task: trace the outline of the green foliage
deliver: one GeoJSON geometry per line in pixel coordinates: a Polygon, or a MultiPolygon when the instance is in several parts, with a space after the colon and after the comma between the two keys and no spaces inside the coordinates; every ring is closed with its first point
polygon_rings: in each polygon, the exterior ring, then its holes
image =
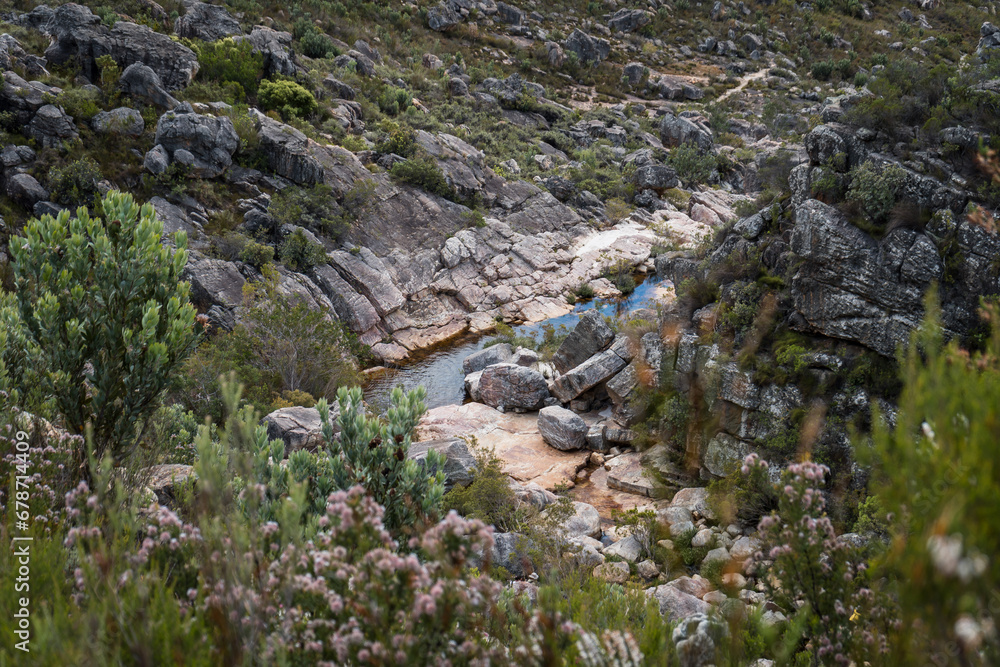
{"type": "Polygon", "coordinates": [[[402,181],[436,195],[454,201],[457,197],[455,190],[448,182],[444,174],[434,159],[428,156],[413,157],[393,165],[390,172],[393,176],[402,181]]]}
{"type": "Polygon", "coordinates": [[[523,529],[526,521],[534,514],[533,507],[522,505],[511,488],[508,475],[503,471],[503,460],[498,457],[493,449],[480,446],[474,438],[469,440],[469,445],[476,457],[476,466],[472,482],[465,487],[457,486],[444,495],[443,506],[445,510],[455,510],[464,517],[478,519],[502,532],[515,532],[523,529]]]}
{"type": "Polygon", "coordinates": [[[379,153],[399,155],[403,157],[411,157],[416,149],[415,134],[410,126],[386,120],[379,126],[385,134],[383,139],[376,144],[376,149],[379,153]]]}
{"type": "Polygon", "coordinates": [[[273,247],[252,241],[248,241],[239,252],[239,259],[244,262],[258,269],[274,260],[275,252],[273,247]]]}
{"type": "Polygon", "coordinates": [[[185,365],[174,390],[175,397],[189,409],[212,416],[217,421],[223,417],[223,393],[219,378],[234,373],[237,379],[247,387],[246,399],[260,412],[269,413],[284,392],[300,390],[314,396],[333,398],[339,387],[357,382],[357,358],[365,354],[365,350],[351,333],[337,320],[328,319],[322,311],[312,309],[301,300],[279,294],[277,290],[278,275],[272,265],[264,265],[265,282],[246,286],[241,321],[231,333],[219,333],[203,344],[185,365]]]}
{"type": "Polygon", "coordinates": [[[91,88],[87,89],[74,87],[64,91],[58,98],[58,102],[67,114],[77,120],[81,120],[89,123],[95,115],[102,111],[100,103],[100,92],[91,88]]]}
{"type": "Polygon", "coordinates": [[[97,184],[103,177],[98,164],[93,158],[86,156],[60,167],[56,167],[50,170],[48,183],[51,201],[67,206],[75,206],[92,204],[98,192],[97,184]]]}
{"type": "Polygon", "coordinates": [[[685,143],[671,149],[668,158],[668,164],[674,168],[679,178],[687,185],[693,185],[707,182],[716,171],[717,164],[714,156],[709,153],[702,153],[693,143],[685,143]]]}
{"type": "Polygon", "coordinates": [[[867,219],[867,231],[878,231],[883,230],[896,203],[900,191],[906,180],[906,174],[902,167],[894,163],[888,163],[879,166],[869,161],[854,169],[851,174],[851,185],[847,194],[847,200],[860,206],[867,219]]]}
{"type": "Polygon", "coordinates": [[[441,514],[444,492],[444,455],[430,449],[422,462],[406,458],[415,428],[425,410],[426,391],[421,387],[405,394],[399,386],[390,395],[390,405],[384,421],[365,415],[361,389],[341,387],[337,393],[340,434],[334,439],[329,409],[324,399],[317,404],[323,426],[324,437],[331,456],[331,472],[340,489],[357,485],[363,487],[368,495],[385,507],[384,523],[391,532],[412,532],[423,523],[434,520],[441,514]]]}
{"type": "Polygon", "coordinates": [[[484,348],[494,345],[506,343],[515,348],[520,347],[528,349],[537,349],[538,343],[533,336],[528,336],[518,335],[511,326],[501,321],[496,321],[496,334],[484,342],[484,348]]]}
{"type": "Polygon", "coordinates": [[[332,54],[336,56],[337,50],[331,38],[326,34],[314,29],[302,36],[300,40],[300,44],[303,54],[312,58],[324,58],[332,54]]]}
{"type": "Polygon", "coordinates": [[[610,280],[621,293],[626,296],[634,292],[636,285],[633,274],[635,269],[630,262],[623,258],[606,267],[602,273],[602,276],[610,280]]]}
{"type": "Polygon", "coordinates": [[[69,431],[77,434],[90,433],[95,456],[102,457],[107,451],[118,463],[130,457],[140,433],[172,375],[194,348],[197,338],[194,307],[188,302],[189,284],[180,280],[187,258],[185,233],[174,235],[175,248],[161,244],[162,224],[149,204],[139,206],[130,195],[112,191],[101,202],[102,217],[91,217],[85,208],[78,209],[75,218],[64,210],[55,218],[48,215],[29,221],[22,237],[11,238],[16,293],[28,346],[21,374],[30,373],[54,402],[69,431]]]}
{"type": "Polygon", "coordinates": [[[318,109],[318,103],[311,92],[299,84],[288,80],[275,81],[263,80],[260,84],[258,92],[258,101],[265,110],[277,110],[285,120],[296,117],[305,118],[315,113],[318,109]]]}
{"type": "Polygon", "coordinates": [[[383,113],[389,116],[395,116],[402,112],[405,112],[412,104],[412,95],[406,90],[391,86],[386,88],[378,98],[378,106],[383,113]]]}
{"type": "Polygon", "coordinates": [[[236,41],[231,38],[227,38],[214,42],[199,44],[198,57],[199,66],[198,79],[205,81],[215,81],[221,83],[234,83],[239,85],[246,94],[256,94],[263,68],[264,57],[262,53],[254,53],[252,45],[247,41],[236,41]]]}
{"type": "Polygon", "coordinates": [[[326,262],[326,251],[322,245],[310,240],[301,228],[297,228],[286,236],[280,247],[279,255],[282,262],[291,270],[302,272],[307,271],[322,263],[326,262]]]}
{"type": "Polygon", "coordinates": [[[829,79],[834,70],[834,63],[830,59],[825,61],[817,61],[812,64],[810,72],[813,78],[821,81],[825,81],[829,79]]]}
{"type": "MultiPolygon", "coordinates": [[[[1000,564],[992,555],[1000,539],[1000,479],[996,462],[1000,430],[1000,313],[994,303],[985,310],[992,333],[983,351],[970,354],[960,349],[956,340],[945,345],[937,295],[932,292],[926,298],[924,324],[912,335],[909,347],[900,358],[904,387],[894,428],[876,418],[871,455],[862,459],[874,463],[873,486],[882,508],[894,518],[890,526],[891,543],[881,572],[898,582],[902,630],[893,648],[900,663],[920,661],[927,655],[949,655],[949,647],[961,645],[960,619],[977,619],[977,623],[995,623],[1000,620],[996,592],[1000,587],[1000,564]]],[[[981,664],[991,664],[998,658],[997,638],[983,636],[981,664]]]]}
{"type": "MultiPolygon", "coordinates": [[[[373,181],[361,178],[344,196],[344,211],[339,212],[332,187],[319,183],[309,188],[291,186],[280,191],[273,196],[268,207],[268,212],[277,222],[279,226],[286,225],[302,226],[316,231],[335,241],[339,240],[348,229],[352,218],[362,211],[370,201],[374,193],[373,181]]],[[[325,260],[320,258],[314,264],[325,260]]]]}

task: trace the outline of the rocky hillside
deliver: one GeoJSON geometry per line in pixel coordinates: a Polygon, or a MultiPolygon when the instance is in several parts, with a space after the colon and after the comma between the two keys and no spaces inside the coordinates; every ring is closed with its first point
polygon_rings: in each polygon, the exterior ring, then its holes
{"type": "MultiPolygon", "coordinates": [[[[54,4],[17,0],[0,10],[0,275],[6,291],[15,289],[13,259],[30,218],[71,216],[117,189],[151,205],[164,225],[164,244],[189,248],[182,270],[207,341],[166,391],[187,398],[163,409],[169,446],[148,487],[164,505],[177,505],[183,479],[194,480],[192,433],[205,416],[222,417],[218,371],[237,369],[272,441],[254,442],[255,473],[288,496],[288,468],[311,480],[336,475],[314,461],[341,435],[325,431],[318,399],[367,374],[406,364],[470,336],[496,335],[495,344],[463,359],[467,404],[441,407],[393,432],[373,429],[360,448],[395,442],[400,481],[440,461],[450,500],[469,515],[480,479],[509,506],[493,523],[493,573],[538,603],[538,575],[561,558],[593,579],[632,586],[673,625],[669,644],[683,665],[723,664],[730,628],[753,618],[760,645],[805,606],[773,585],[785,553],[761,517],[792,500],[819,508],[824,555],[876,547],[888,539],[871,484],[884,471],[856,451],[877,418],[892,428],[900,418],[900,355],[930,312],[970,356],[987,349],[990,328],[980,309],[1000,292],[1000,36],[993,2],[592,0],[425,0],[401,2],[131,0],[54,4]],[[634,291],[637,280],[662,281],[658,302],[611,318],[590,309],[570,328],[529,341],[508,327],[563,316],[590,299],[613,300],[634,291]],[[267,335],[286,345],[272,360],[267,335]],[[768,484],[790,479],[780,500],[768,484]],[[493,448],[497,464],[469,441],[493,448]]],[[[833,660],[819,634],[795,644],[816,665],[833,660]]],[[[793,658],[776,650],[755,652],[760,665],[793,658]]]]}

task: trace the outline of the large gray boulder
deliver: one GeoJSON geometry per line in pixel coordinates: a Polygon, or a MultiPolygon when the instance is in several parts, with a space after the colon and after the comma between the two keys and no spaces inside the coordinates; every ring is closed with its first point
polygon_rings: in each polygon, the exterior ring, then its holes
{"type": "Polygon", "coordinates": [[[146,26],[120,20],[110,29],[103,25],[99,16],[95,15],[87,8],[72,2],[53,9],[39,7],[23,19],[27,24],[37,23],[38,29],[52,37],[53,42],[45,52],[46,59],[52,64],[62,65],[72,60],[79,66],[81,74],[93,81],[99,77],[100,72],[96,62],[101,56],[110,55],[121,68],[137,62],[142,63],[156,71],[168,91],[183,88],[192,81],[198,69],[197,56],[189,48],[146,26]]]}
{"type": "Polygon", "coordinates": [[[582,63],[596,63],[605,60],[610,53],[610,44],[607,40],[594,37],[585,33],[579,29],[575,29],[565,41],[564,46],[566,50],[575,53],[582,63]]]}
{"type": "Polygon", "coordinates": [[[661,615],[668,621],[673,623],[698,614],[708,614],[711,608],[709,604],[688,593],[679,590],[669,585],[662,585],[646,590],[646,595],[654,600],[658,605],[661,615]]]}
{"type": "Polygon", "coordinates": [[[610,19],[608,25],[611,30],[617,32],[629,33],[634,32],[639,29],[648,24],[651,20],[649,13],[643,10],[622,8],[615,12],[610,19]]]}
{"type": "Polygon", "coordinates": [[[239,145],[239,138],[230,118],[196,114],[188,103],[184,103],[160,117],[157,125],[154,143],[162,147],[170,156],[172,162],[178,162],[188,167],[190,177],[211,178],[221,175],[232,163],[232,157],[239,145]]]}
{"type": "Polygon", "coordinates": [[[264,57],[263,69],[266,75],[271,76],[277,74],[285,76],[295,76],[299,68],[291,51],[292,37],[291,33],[276,30],[263,26],[255,26],[249,35],[233,37],[237,41],[245,41],[251,44],[253,53],[262,53],[264,57]]]}
{"type": "Polygon", "coordinates": [[[7,195],[12,199],[20,203],[31,210],[37,202],[48,200],[49,194],[38,182],[34,177],[29,174],[23,173],[18,173],[7,179],[6,187],[7,195]]]}
{"type": "Polygon", "coordinates": [[[462,17],[458,12],[451,8],[449,3],[442,2],[437,5],[429,9],[427,13],[428,27],[432,30],[440,32],[446,31],[462,22],[462,17]]]}
{"type": "Polygon", "coordinates": [[[488,366],[499,363],[505,363],[510,361],[513,354],[513,350],[509,344],[504,343],[487,347],[468,356],[463,361],[463,373],[467,375],[484,369],[488,366]]]}
{"type": "MultiPolygon", "coordinates": [[[[0,107],[4,112],[13,113],[15,122],[20,126],[27,125],[39,109],[46,104],[45,92],[49,92],[50,88],[36,81],[28,82],[12,71],[5,71],[0,89],[0,107]]],[[[50,89],[55,93],[60,89],[50,89]]]]}
{"type": "Polygon", "coordinates": [[[672,640],[675,645],[681,667],[706,667],[717,663],[717,649],[729,636],[728,626],[725,622],[705,613],[696,613],[686,618],[673,629],[672,640]]]}
{"type": "Polygon", "coordinates": [[[186,5],[186,10],[183,16],[176,19],[174,25],[174,31],[178,36],[197,39],[210,42],[234,35],[238,35],[242,32],[238,21],[228,13],[224,7],[200,2],[195,2],[186,5]]]}
{"type": "Polygon", "coordinates": [[[517,533],[494,533],[494,543],[491,553],[492,567],[504,567],[514,578],[524,578],[534,570],[527,552],[529,544],[527,538],[517,533]]]}
{"type": "Polygon", "coordinates": [[[986,62],[1000,54],[1000,28],[989,22],[984,22],[980,29],[981,38],[977,46],[976,54],[981,61],[986,62]]]}
{"type": "Polygon", "coordinates": [[[713,151],[713,137],[710,129],[687,118],[677,116],[672,113],[668,113],[660,120],[660,138],[665,147],[675,147],[685,144],[694,144],[702,153],[713,151]]]}
{"type": "Polygon", "coordinates": [[[141,115],[137,110],[126,107],[120,107],[107,112],[100,112],[94,116],[91,122],[92,129],[99,134],[110,134],[130,136],[140,136],[145,128],[145,124],[141,115]]]}
{"type": "Polygon", "coordinates": [[[25,71],[28,76],[35,77],[44,76],[49,74],[45,67],[46,61],[25,51],[16,38],[9,34],[1,34],[0,39],[0,71],[5,71],[17,68],[25,71]]]}
{"type": "Polygon", "coordinates": [[[550,394],[545,378],[537,370],[507,363],[491,365],[483,370],[479,383],[479,396],[481,402],[494,408],[535,410],[541,407],[550,394]]]}
{"type": "Polygon", "coordinates": [[[553,393],[562,403],[567,403],[589,389],[613,377],[622,370],[631,360],[632,356],[629,352],[627,341],[623,338],[618,338],[610,348],[590,358],[583,363],[557,378],[553,386],[553,393]]]}
{"type": "Polygon", "coordinates": [[[573,513],[561,521],[557,528],[564,538],[568,539],[584,537],[599,539],[602,532],[600,515],[597,509],[589,504],[577,501],[572,501],[573,513]]]}
{"type": "Polygon", "coordinates": [[[407,458],[420,462],[425,461],[429,451],[434,450],[441,454],[445,457],[444,471],[445,475],[445,488],[447,492],[456,486],[466,486],[472,483],[476,468],[476,457],[470,450],[467,442],[461,438],[445,439],[412,443],[409,448],[407,458]]]}
{"type": "Polygon", "coordinates": [[[661,193],[665,190],[677,187],[679,183],[675,170],[664,165],[654,164],[650,164],[638,168],[635,172],[634,177],[637,190],[642,190],[649,189],[661,193]]]}
{"type": "MultiPolygon", "coordinates": [[[[269,439],[284,441],[286,448],[286,455],[290,452],[302,449],[315,451],[325,446],[322,431],[322,422],[317,409],[298,406],[278,409],[262,418],[262,423],[267,429],[269,439]]],[[[337,431],[335,422],[336,418],[337,406],[333,405],[331,409],[331,421],[337,431]]]]}
{"type": "Polygon", "coordinates": [[[548,406],[539,411],[538,420],[539,431],[546,443],[555,448],[564,451],[580,449],[585,447],[588,427],[582,418],[574,412],[558,406],[548,406]]]}
{"type": "Polygon", "coordinates": [[[151,68],[141,63],[134,63],[126,67],[119,80],[118,85],[120,90],[126,95],[131,97],[165,109],[172,109],[178,105],[179,101],[170,94],[164,87],[157,73],[151,68]]]}
{"type": "Polygon", "coordinates": [[[308,186],[323,182],[324,172],[322,165],[310,152],[310,144],[308,139],[303,133],[296,129],[258,113],[255,117],[260,150],[265,157],[269,169],[299,185],[308,186]]]}
{"type": "Polygon", "coordinates": [[[191,283],[190,300],[200,312],[207,312],[216,306],[228,311],[232,311],[243,303],[243,286],[246,281],[234,264],[223,260],[205,257],[193,252],[181,278],[191,283]]]}
{"type": "Polygon", "coordinates": [[[577,325],[562,343],[552,358],[552,364],[559,372],[564,373],[577,366],[604,349],[613,341],[615,336],[614,332],[597,310],[588,310],[580,319],[577,325]]]}
{"type": "Polygon", "coordinates": [[[147,471],[149,475],[147,486],[155,495],[158,503],[167,506],[177,500],[177,491],[189,481],[198,478],[192,466],[180,464],[162,464],[150,467],[147,471]]]}
{"type": "Polygon", "coordinates": [[[79,139],[79,134],[71,117],[64,112],[61,108],[51,104],[46,104],[39,109],[27,127],[27,134],[46,148],[58,148],[65,142],[79,139]]]}

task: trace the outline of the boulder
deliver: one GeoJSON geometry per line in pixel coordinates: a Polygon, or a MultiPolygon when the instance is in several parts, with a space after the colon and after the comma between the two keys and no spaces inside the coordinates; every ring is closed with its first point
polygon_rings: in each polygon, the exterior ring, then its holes
{"type": "Polygon", "coordinates": [[[593,576],[614,584],[623,584],[628,581],[630,574],[630,569],[627,563],[618,561],[620,562],[604,562],[593,569],[593,576]]]}
{"type": "Polygon", "coordinates": [[[602,533],[600,516],[596,508],[589,504],[576,501],[572,501],[574,513],[560,522],[559,530],[565,539],[570,539],[583,536],[599,539],[602,533]]]}
{"type": "Polygon", "coordinates": [[[546,443],[562,451],[580,449],[585,447],[588,427],[581,417],[572,411],[556,406],[551,406],[540,409],[538,417],[538,425],[539,431],[546,443]]]}
{"type": "Polygon", "coordinates": [[[215,305],[231,311],[243,303],[243,287],[245,280],[234,264],[223,260],[205,257],[193,252],[181,278],[191,283],[190,300],[200,312],[207,312],[215,305]]]}
{"type": "Polygon", "coordinates": [[[757,551],[761,549],[761,543],[758,538],[750,536],[741,536],[735,540],[732,546],[729,550],[729,555],[734,559],[740,561],[744,561],[752,557],[757,551]]]}
{"type": "Polygon", "coordinates": [[[446,31],[462,22],[462,18],[460,14],[452,9],[449,3],[442,2],[427,11],[428,27],[432,30],[440,32],[446,31]]]}
{"type": "Polygon", "coordinates": [[[503,23],[514,26],[520,26],[525,24],[527,20],[527,13],[518,8],[501,1],[496,2],[497,10],[496,19],[503,23]]]}
{"type": "Polygon", "coordinates": [[[341,99],[350,101],[355,99],[356,93],[352,87],[332,76],[328,76],[322,81],[323,85],[332,95],[336,99],[341,99]]]}
{"type": "Polygon", "coordinates": [[[613,377],[626,367],[632,358],[627,349],[627,341],[623,338],[618,338],[610,348],[591,357],[578,366],[560,376],[553,385],[553,393],[562,403],[567,403],[589,389],[613,377]]]}
{"type": "MultiPolygon", "coordinates": [[[[322,430],[322,423],[318,409],[298,406],[278,409],[262,418],[262,424],[267,428],[268,438],[274,440],[280,439],[285,443],[286,455],[293,451],[304,449],[315,451],[325,446],[322,430]]],[[[338,429],[336,422],[337,406],[332,404],[330,419],[336,435],[338,429]]]]}
{"type": "Polygon", "coordinates": [[[985,63],[995,57],[1000,51],[1000,28],[989,22],[984,22],[981,27],[980,33],[981,37],[976,50],[977,57],[985,63]]]}
{"type": "Polygon", "coordinates": [[[221,175],[232,163],[232,157],[239,145],[240,141],[230,118],[196,114],[188,103],[184,103],[161,116],[157,124],[154,143],[162,147],[171,156],[171,160],[187,165],[191,177],[212,178],[221,175]]]}
{"type": "Polygon", "coordinates": [[[634,175],[637,190],[644,190],[648,189],[660,193],[666,190],[677,187],[679,183],[676,172],[671,168],[664,165],[654,164],[650,164],[637,168],[634,175]]]}
{"type": "Polygon", "coordinates": [[[703,153],[713,151],[713,139],[711,131],[706,127],[700,125],[687,118],[677,116],[672,113],[667,113],[662,117],[659,128],[661,140],[666,147],[675,147],[685,144],[693,144],[703,153]]]}
{"type": "Polygon", "coordinates": [[[506,363],[510,361],[513,353],[512,347],[507,342],[487,347],[468,356],[463,361],[463,373],[467,375],[482,370],[488,366],[499,363],[506,363]]]}
{"type": "Polygon", "coordinates": [[[479,388],[480,380],[482,375],[482,371],[476,371],[465,376],[464,383],[465,395],[471,400],[475,402],[481,402],[481,398],[479,388]]]}
{"type": "Polygon", "coordinates": [[[527,553],[528,542],[524,536],[516,533],[494,533],[494,543],[491,553],[492,567],[504,567],[514,578],[523,578],[533,571],[533,567],[527,553]]]}
{"type": "Polygon", "coordinates": [[[163,174],[170,165],[170,155],[162,145],[157,145],[145,154],[143,164],[144,169],[155,175],[163,174]]]}
{"type": "Polygon", "coordinates": [[[35,77],[47,76],[49,72],[45,68],[46,63],[45,59],[33,55],[24,50],[16,38],[9,34],[1,34],[0,39],[0,71],[5,71],[17,68],[24,71],[28,76],[35,77]]]}
{"type": "Polygon", "coordinates": [[[575,29],[565,41],[563,46],[569,51],[575,53],[582,63],[596,63],[605,60],[610,53],[610,44],[607,40],[591,36],[579,29],[575,29]]]}
{"type": "Polygon", "coordinates": [[[125,95],[165,109],[172,109],[178,105],[179,101],[171,95],[164,87],[157,73],[151,68],[141,63],[133,63],[127,67],[119,78],[118,87],[125,95]]]}
{"type": "Polygon", "coordinates": [[[100,112],[94,116],[91,122],[92,129],[99,134],[113,134],[131,136],[140,136],[145,128],[145,123],[140,113],[134,109],[126,107],[120,107],[107,112],[100,112]]]}
{"type": "Polygon", "coordinates": [[[623,8],[615,12],[610,19],[608,25],[611,30],[615,32],[629,33],[634,32],[648,24],[651,20],[650,15],[645,11],[637,9],[631,9],[623,8]]]}
{"type": "Polygon", "coordinates": [[[411,443],[406,458],[421,462],[425,460],[430,449],[436,451],[445,457],[445,464],[443,469],[445,474],[445,490],[449,491],[456,486],[467,486],[472,482],[476,467],[476,457],[470,450],[467,442],[461,438],[451,438],[447,439],[411,443]]]}
{"type": "Polygon", "coordinates": [[[261,114],[256,114],[255,119],[260,150],[265,157],[269,169],[299,185],[311,186],[324,181],[324,170],[317,158],[311,154],[309,141],[303,133],[296,129],[261,114]]]}
{"type": "Polygon", "coordinates": [[[291,51],[292,37],[291,33],[276,30],[263,26],[255,26],[249,35],[234,37],[238,41],[246,41],[251,44],[253,53],[262,53],[264,57],[263,68],[266,76],[277,74],[285,76],[295,76],[299,68],[291,51]]]}
{"type": "Polygon", "coordinates": [[[176,491],[190,479],[197,479],[193,466],[180,464],[164,464],[152,466],[148,469],[149,477],[147,486],[155,495],[160,505],[169,505],[176,500],[176,491]]]}
{"type": "Polygon", "coordinates": [[[639,539],[632,534],[605,548],[603,552],[604,556],[616,556],[633,563],[641,557],[644,550],[643,546],[639,539]]]}
{"type": "Polygon", "coordinates": [[[7,195],[12,199],[20,203],[28,209],[32,209],[36,203],[47,200],[50,195],[38,182],[34,177],[29,174],[23,173],[18,173],[7,179],[6,187],[7,195]]]}
{"type": "Polygon", "coordinates": [[[543,406],[545,399],[549,397],[548,385],[544,377],[537,370],[507,363],[491,365],[483,370],[479,383],[480,401],[494,408],[536,410],[543,406]]]}
{"type": "Polygon", "coordinates": [[[658,606],[661,614],[667,621],[673,623],[698,614],[709,614],[711,606],[692,595],[681,591],[674,587],[667,585],[662,585],[646,590],[646,596],[654,599],[658,606]]]}
{"type": "Polygon", "coordinates": [[[708,504],[708,492],[707,488],[701,487],[691,487],[678,490],[671,500],[670,506],[675,508],[679,507],[687,510],[696,518],[703,517],[711,519],[714,515],[711,510],[708,504]]]}
{"type": "Polygon", "coordinates": [[[52,37],[53,42],[45,52],[46,60],[55,65],[62,65],[72,60],[80,68],[80,73],[92,81],[99,79],[100,69],[95,61],[102,56],[110,55],[120,67],[125,68],[134,63],[142,63],[153,69],[169,91],[187,86],[193,79],[198,69],[197,56],[191,49],[146,26],[120,20],[110,29],[103,25],[99,16],[95,15],[87,8],[70,2],[46,13],[39,7],[30,14],[38,13],[39,29],[52,37]]]}
{"type": "Polygon", "coordinates": [[[717,647],[725,642],[729,635],[728,624],[707,613],[696,613],[685,618],[673,629],[672,640],[675,645],[680,667],[706,667],[717,664],[717,647]]]}
{"type": "Polygon", "coordinates": [[[223,6],[207,4],[202,2],[194,2],[185,5],[185,13],[174,21],[174,31],[178,36],[212,42],[229,36],[242,34],[239,22],[229,14],[223,6]]]}
{"type": "Polygon", "coordinates": [[[738,469],[749,451],[748,444],[726,433],[719,433],[710,440],[705,451],[703,465],[708,472],[717,477],[725,477],[738,469]]]}
{"type": "Polygon", "coordinates": [[[58,148],[65,142],[79,139],[79,134],[73,121],[61,108],[51,104],[47,104],[38,109],[34,117],[28,125],[26,134],[36,140],[42,146],[46,148],[58,148]]]}
{"type": "Polygon", "coordinates": [[[596,354],[607,348],[615,338],[614,332],[598,310],[589,310],[582,315],[577,325],[573,330],[564,340],[552,358],[552,364],[560,373],[564,373],[578,366],[596,354]]]}
{"type": "MultiPolygon", "coordinates": [[[[28,82],[12,71],[6,71],[2,73],[3,79],[0,89],[0,109],[14,115],[14,121],[19,126],[27,125],[35,114],[46,102],[45,92],[49,92],[48,88],[39,82],[28,82]]],[[[56,92],[60,89],[52,89],[56,92]]]]}

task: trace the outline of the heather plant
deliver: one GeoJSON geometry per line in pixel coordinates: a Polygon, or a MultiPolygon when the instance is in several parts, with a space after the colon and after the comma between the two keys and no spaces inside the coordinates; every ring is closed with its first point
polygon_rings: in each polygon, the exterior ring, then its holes
{"type": "MultiPolygon", "coordinates": [[[[874,590],[863,556],[847,541],[838,538],[825,509],[826,502],[822,488],[829,471],[827,466],[806,461],[789,465],[777,490],[778,510],[760,520],[759,531],[765,549],[754,556],[758,568],[764,569],[764,560],[772,562],[762,577],[770,600],[789,612],[794,610],[810,648],[812,664],[886,664],[889,647],[888,637],[899,625],[891,619],[892,610],[887,597],[874,590]]],[[[757,468],[766,468],[766,464],[750,454],[740,474],[749,474],[757,468]]]]}
{"type": "Polygon", "coordinates": [[[1000,541],[1000,475],[996,463],[1000,431],[1000,309],[994,303],[983,310],[992,333],[982,351],[971,354],[961,349],[956,340],[945,345],[940,306],[932,293],[926,300],[926,318],[900,359],[904,388],[899,398],[899,411],[894,428],[876,418],[873,435],[873,485],[882,509],[876,517],[883,526],[887,521],[890,543],[880,572],[898,582],[902,630],[892,647],[901,662],[931,661],[937,664],[995,664],[1000,656],[996,628],[1000,620],[1000,569],[995,550],[1000,541]]]}
{"type": "Polygon", "coordinates": [[[129,458],[171,375],[193,349],[198,338],[194,309],[188,300],[189,285],[180,278],[187,259],[186,236],[182,231],[174,236],[175,247],[161,243],[163,225],[149,204],[139,206],[128,193],[110,192],[101,203],[102,217],[93,217],[82,207],[73,218],[68,210],[29,221],[22,237],[11,237],[16,295],[26,350],[21,353],[21,368],[7,369],[23,379],[26,373],[33,373],[43,394],[52,397],[63,424],[73,434],[90,433],[94,455],[99,459],[107,452],[119,463],[129,458]]]}
{"type": "Polygon", "coordinates": [[[304,118],[316,112],[318,108],[318,103],[311,92],[299,84],[289,80],[273,81],[265,79],[259,84],[258,99],[263,109],[279,111],[285,120],[295,117],[304,118]]]}

